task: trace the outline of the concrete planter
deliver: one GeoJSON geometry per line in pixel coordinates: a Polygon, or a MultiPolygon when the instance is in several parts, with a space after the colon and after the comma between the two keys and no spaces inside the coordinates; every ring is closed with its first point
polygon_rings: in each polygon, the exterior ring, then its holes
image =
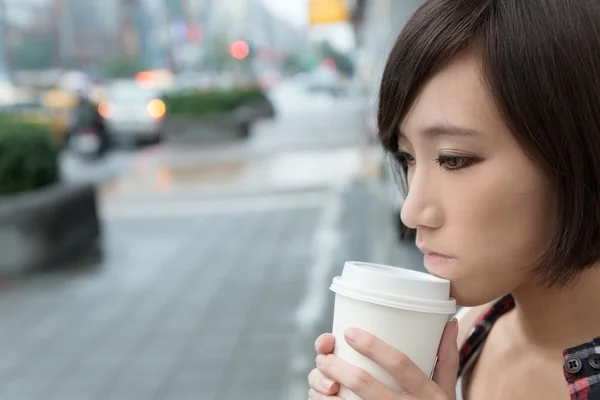
{"type": "Polygon", "coordinates": [[[100,235],[100,231],[95,188],[91,185],[66,185],[59,184],[13,196],[0,197],[0,274],[14,274],[51,266],[61,262],[68,262],[81,255],[88,249],[95,249],[100,235]]]}
{"type": "Polygon", "coordinates": [[[166,139],[170,141],[185,141],[225,137],[241,137],[241,124],[234,120],[230,114],[224,114],[222,115],[200,116],[169,116],[165,121],[165,129],[166,139]]]}
{"type": "Polygon", "coordinates": [[[253,122],[258,119],[273,118],[275,115],[275,111],[273,105],[268,101],[257,101],[242,106],[235,110],[233,114],[233,118],[239,122],[253,122]]]}
{"type": "Polygon", "coordinates": [[[231,137],[246,138],[249,134],[251,124],[260,119],[271,118],[275,115],[274,108],[270,102],[255,102],[242,106],[231,112],[216,115],[182,116],[167,116],[165,123],[165,132],[167,132],[167,139],[173,141],[190,141],[206,139],[216,139],[226,137],[231,137]]]}

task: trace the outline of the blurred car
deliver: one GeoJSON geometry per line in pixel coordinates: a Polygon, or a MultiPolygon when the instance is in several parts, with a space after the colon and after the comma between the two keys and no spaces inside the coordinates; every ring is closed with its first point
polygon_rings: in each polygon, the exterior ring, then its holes
{"type": "Polygon", "coordinates": [[[5,113],[12,114],[19,117],[28,122],[46,125],[50,128],[53,136],[57,144],[61,147],[65,145],[67,140],[69,128],[69,116],[64,112],[47,107],[39,101],[23,101],[8,105],[0,106],[0,112],[5,113]]]}
{"type": "Polygon", "coordinates": [[[265,89],[269,89],[275,86],[281,82],[283,78],[281,72],[277,70],[273,69],[265,69],[257,74],[258,81],[260,86],[265,89]]]}
{"type": "Polygon", "coordinates": [[[162,99],[163,91],[153,86],[141,85],[134,80],[113,81],[106,87],[105,100],[100,103],[99,108],[100,115],[104,118],[108,132],[114,142],[129,143],[137,143],[143,141],[159,142],[162,137],[164,128],[164,120],[167,111],[166,106],[162,99]]]}
{"type": "Polygon", "coordinates": [[[341,76],[335,71],[323,68],[320,68],[301,78],[307,91],[311,93],[325,93],[335,97],[343,96],[346,95],[348,91],[342,80],[341,76]]]}
{"type": "Polygon", "coordinates": [[[51,118],[50,123],[60,144],[65,145],[70,133],[72,129],[72,114],[73,110],[76,106],[77,101],[76,97],[73,93],[56,88],[45,92],[41,97],[41,102],[44,109],[48,111],[48,118],[51,118]]]}

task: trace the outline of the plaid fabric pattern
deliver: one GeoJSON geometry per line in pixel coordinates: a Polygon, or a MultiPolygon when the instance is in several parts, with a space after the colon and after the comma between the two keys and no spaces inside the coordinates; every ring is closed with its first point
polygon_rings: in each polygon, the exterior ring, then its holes
{"type": "MultiPolygon", "coordinates": [[[[565,350],[563,356],[565,362],[564,373],[569,389],[571,400],[600,400],[600,337],[587,343],[565,350]],[[569,372],[569,370],[578,372],[569,372]]],[[[510,311],[516,306],[512,295],[507,295],[502,298],[486,313],[479,318],[467,340],[460,350],[459,376],[462,376],[465,367],[478,352],[485,341],[493,325],[501,316],[510,311]]]]}
{"type": "Polygon", "coordinates": [[[587,343],[567,350],[563,352],[565,363],[564,374],[569,386],[570,395],[572,400],[596,400],[600,399],[600,338],[597,338],[587,343]],[[574,360],[581,365],[581,370],[575,373],[568,372],[566,366],[574,360]]]}
{"type": "Polygon", "coordinates": [[[476,354],[479,349],[485,341],[494,323],[503,315],[514,308],[515,304],[512,295],[507,295],[494,304],[488,311],[479,318],[468,338],[463,345],[459,352],[460,360],[458,375],[461,376],[465,366],[474,354],[476,354]]]}

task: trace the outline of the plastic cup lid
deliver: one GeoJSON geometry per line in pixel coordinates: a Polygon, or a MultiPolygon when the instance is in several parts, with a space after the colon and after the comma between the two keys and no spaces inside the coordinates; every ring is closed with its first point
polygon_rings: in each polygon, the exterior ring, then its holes
{"type": "Polygon", "coordinates": [[[450,281],[426,273],[389,266],[369,263],[348,261],[345,265],[341,276],[334,278],[330,289],[337,294],[364,301],[385,306],[415,311],[431,313],[452,314],[456,312],[456,302],[449,297],[450,291],[450,281]]]}

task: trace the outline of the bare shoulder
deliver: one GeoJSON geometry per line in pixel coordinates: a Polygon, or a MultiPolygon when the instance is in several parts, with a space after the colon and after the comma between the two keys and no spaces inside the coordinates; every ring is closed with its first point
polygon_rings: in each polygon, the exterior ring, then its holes
{"type": "Polygon", "coordinates": [[[456,313],[455,317],[458,321],[459,325],[458,339],[457,340],[459,348],[463,345],[477,321],[477,320],[491,308],[495,302],[495,301],[487,304],[475,307],[463,307],[456,313]]]}

